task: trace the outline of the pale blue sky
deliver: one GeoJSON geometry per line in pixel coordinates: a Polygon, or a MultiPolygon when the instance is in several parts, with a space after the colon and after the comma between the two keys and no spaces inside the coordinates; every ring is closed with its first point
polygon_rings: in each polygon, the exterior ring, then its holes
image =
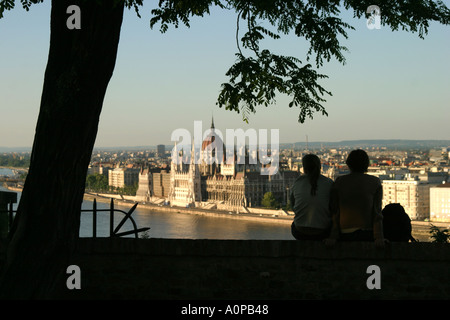
{"type": "MultiPolygon", "coordinates": [[[[122,29],[116,68],[105,99],[96,143],[96,147],[171,144],[171,133],[178,128],[185,128],[193,132],[194,120],[203,120],[204,131],[208,128],[213,113],[216,127],[224,132],[228,128],[280,129],[280,143],[304,141],[307,134],[310,141],[332,141],[366,139],[450,139],[449,121],[450,117],[450,27],[432,24],[424,41],[418,35],[401,31],[392,32],[386,27],[376,30],[368,30],[365,19],[354,20],[351,13],[345,13],[346,21],[356,28],[342,44],[349,48],[346,66],[332,61],[318,71],[330,77],[321,84],[333,94],[324,105],[329,113],[328,117],[317,114],[303,124],[297,123],[298,109],[288,109],[289,97],[278,96],[276,106],[259,108],[257,113],[251,115],[249,124],[244,123],[240,114],[218,108],[215,103],[222,83],[228,79],[224,75],[235,59],[235,13],[215,10],[209,16],[192,20],[190,30],[182,25],[179,29],[171,28],[164,34],[149,28],[150,8],[143,6],[140,20],[132,10],[126,10],[122,29]]],[[[42,4],[32,6],[29,13],[22,9],[20,4],[0,21],[0,146],[13,147],[32,146],[49,46],[49,30],[50,0],[42,4]]],[[[293,36],[277,42],[276,46],[284,53],[299,57],[303,62],[308,48],[304,41],[293,36]]]]}

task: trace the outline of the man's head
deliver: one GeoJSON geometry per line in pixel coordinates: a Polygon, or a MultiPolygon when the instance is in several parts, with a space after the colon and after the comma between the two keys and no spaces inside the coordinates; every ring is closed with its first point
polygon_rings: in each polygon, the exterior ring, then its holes
{"type": "Polygon", "coordinates": [[[349,168],[351,172],[355,172],[364,173],[368,171],[369,162],[369,158],[367,154],[364,150],[358,149],[356,150],[351,151],[347,158],[346,163],[349,168]]]}

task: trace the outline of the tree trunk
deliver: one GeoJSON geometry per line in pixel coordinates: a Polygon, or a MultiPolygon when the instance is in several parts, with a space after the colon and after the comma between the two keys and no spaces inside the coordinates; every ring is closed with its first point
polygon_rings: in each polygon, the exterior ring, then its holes
{"type": "Polygon", "coordinates": [[[19,299],[53,298],[55,292],[64,288],[67,277],[66,270],[71,263],[70,256],[79,235],[80,211],[83,199],[86,175],[97,133],[99,118],[107,86],[114,70],[125,2],[108,0],[96,1],[52,0],[50,47],[39,114],[31,157],[31,163],[16,217],[9,238],[6,260],[0,279],[0,298],[19,299]],[[81,29],[69,29],[65,23],[73,14],[65,12],[70,5],[77,5],[81,12],[81,29]]]}

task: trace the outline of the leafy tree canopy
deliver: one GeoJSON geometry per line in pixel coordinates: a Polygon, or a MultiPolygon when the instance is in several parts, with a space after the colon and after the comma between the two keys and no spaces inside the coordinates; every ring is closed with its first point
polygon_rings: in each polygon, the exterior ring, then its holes
{"type": "MultiPolygon", "coordinates": [[[[338,17],[342,10],[353,10],[355,18],[368,17],[367,8],[371,5],[377,5],[381,10],[381,25],[390,27],[392,31],[403,30],[415,33],[421,38],[428,33],[429,23],[433,21],[449,25],[450,11],[442,1],[422,0],[312,0],[308,1],[294,0],[160,0],[157,8],[151,11],[150,28],[158,24],[162,33],[167,32],[171,24],[177,29],[181,23],[188,27],[191,17],[210,14],[210,9],[215,6],[225,10],[232,10],[236,12],[236,61],[225,74],[230,78],[228,82],[222,84],[217,103],[219,107],[242,113],[244,121],[248,122],[248,114],[255,113],[258,106],[268,106],[275,103],[276,94],[285,94],[291,97],[288,107],[299,107],[298,121],[303,123],[308,117],[312,119],[315,112],[328,115],[322,104],[326,101],[324,96],[332,94],[319,84],[319,80],[328,77],[316,71],[332,58],[345,65],[345,52],[349,50],[340,43],[339,39],[348,37],[347,31],[355,28],[338,17]],[[262,46],[262,40],[269,38],[275,40],[292,33],[307,40],[310,45],[305,62],[296,57],[276,54],[262,46]]],[[[139,9],[143,4],[143,0],[125,0],[125,7],[134,9],[139,17],[139,9]]],[[[14,0],[2,0],[0,4],[0,19],[5,11],[14,8],[14,0]]],[[[27,11],[32,4],[43,2],[43,0],[21,0],[22,5],[27,11]]],[[[124,0],[113,0],[119,2],[124,0]]]]}
{"type": "Polygon", "coordinates": [[[261,203],[263,207],[276,209],[277,208],[281,205],[279,203],[272,192],[266,192],[264,195],[261,203]]]}

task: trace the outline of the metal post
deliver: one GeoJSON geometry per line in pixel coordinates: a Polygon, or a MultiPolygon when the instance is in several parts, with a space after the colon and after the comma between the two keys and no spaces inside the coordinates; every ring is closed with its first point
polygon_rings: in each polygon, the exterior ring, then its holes
{"type": "Polygon", "coordinates": [[[9,231],[9,225],[10,219],[8,215],[9,215],[9,210],[8,205],[17,202],[17,193],[13,192],[10,192],[0,191],[0,238],[6,238],[9,231]]]}
{"type": "Polygon", "coordinates": [[[93,208],[93,238],[96,238],[97,228],[96,229],[97,223],[97,209],[96,200],[94,197],[93,208]]]}
{"type": "Polygon", "coordinates": [[[14,219],[13,214],[14,214],[13,211],[13,202],[10,202],[9,205],[9,230],[7,231],[10,231],[12,227],[13,221],[13,217],[14,219]]]}
{"type": "Polygon", "coordinates": [[[114,216],[114,202],[113,198],[111,198],[110,209],[110,237],[113,237],[113,232],[114,216]]]}

